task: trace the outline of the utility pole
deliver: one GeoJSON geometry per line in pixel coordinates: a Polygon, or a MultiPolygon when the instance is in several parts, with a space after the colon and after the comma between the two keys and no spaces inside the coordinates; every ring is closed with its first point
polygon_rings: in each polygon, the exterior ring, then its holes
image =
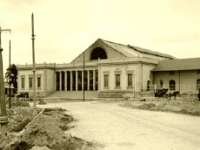
{"type": "Polygon", "coordinates": [[[6,109],[5,94],[4,81],[3,66],[3,60],[2,53],[3,49],[1,43],[1,33],[4,32],[11,32],[11,30],[9,29],[2,29],[0,26],[0,99],[1,111],[0,118],[1,130],[1,134],[4,135],[6,134],[6,128],[8,121],[6,109]]]}
{"type": "MultiPolygon", "coordinates": [[[[9,69],[12,69],[11,68],[11,40],[9,40],[9,69]]],[[[8,88],[9,92],[9,99],[8,100],[9,104],[9,108],[11,108],[11,84],[9,80],[9,84],[8,82],[9,86],[9,90],[8,88]]],[[[8,78],[10,79],[10,77],[8,78]]],[[[10,70],[10,71],[11,71],[12,70],[10,70]]]]}
{"type": "Polygon", "coordinates": [[[11,40],[9,40],[9,67],[11,64],[11,40]]]}
{"type": "Polygon", "coordinates": [[[34,26],[34,16],[32,12],[31,19],[31,21],[32,25],[31,23],[32,27],[32,53],[33,67],[33,100],[34,104],[33,102],[33,107],[36,107],[36,74],[35,59],[35,41],[34,26]]]}

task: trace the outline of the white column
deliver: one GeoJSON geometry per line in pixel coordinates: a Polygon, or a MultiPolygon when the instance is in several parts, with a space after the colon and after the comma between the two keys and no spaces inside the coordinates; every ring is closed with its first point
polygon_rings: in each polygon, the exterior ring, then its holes
{"type": "Polygon", "coordinates": [[[59,90],[62,91],[62,72],[60,70],[59,74],[60,72],[60,83],[59,90]]]}
{"type": "Polygon", "coordinates": [[[91,71],[87,70],[87,88],[88,92],[90,89],[89,85],[90,79],[89,72],[91,71]]]}
{"type": "Polygon", "coordinates": [[[93,70],[93,90],[95,90],[95,78],[96,74],[95,76],[95,70],[93,70]]]}

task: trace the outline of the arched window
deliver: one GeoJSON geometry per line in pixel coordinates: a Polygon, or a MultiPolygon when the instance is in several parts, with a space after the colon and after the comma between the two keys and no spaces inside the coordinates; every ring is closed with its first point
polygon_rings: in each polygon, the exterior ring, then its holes
{"type": "Polygon", "coordinates": [[[160,80],[160,87],[162,90],[163,86],[163,80],[160,80]]]}
{"type": "Polygon", "coordinates": [[[200,79],[197,79],[196,84],[197,90],[199,90],[200,88],[200,79]]]}
{"type": "Polygon", "coordinates": [[[147,82],[147,91],[151,90],[150,89],[150,85],[151,83],[149,79],[147,82]]]}
{"type": "Polygon", "coordinates": [[[95,48],[93,51],[92,51],[90,56],[90,60],[104,59],[107,59],[107,55],[104,49],[100,47],[95,48]]]}
{"type": "Polygon", "coordinates": [[[176,84],[175,80],[170,80],[169,83],[169,89],[171,90],[175,90],[176,88],[176,84]]]}

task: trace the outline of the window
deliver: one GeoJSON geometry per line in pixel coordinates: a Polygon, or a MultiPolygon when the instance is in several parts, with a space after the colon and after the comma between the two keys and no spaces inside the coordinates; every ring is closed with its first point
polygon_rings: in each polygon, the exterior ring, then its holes
{"type": "Polygon", "coordinates": [[[198,91],[200,88],[200,79],[197,79],[196,86],[198,91]]]}
{"type": "Polygon", "coordinates": [[[120,88],[120,74],[115,74],[115,86],[116,88],[120,88]]]}
{"type": "Polygon", "coordinates": [[[107,55],[105,50],[103,48],[99,47],[98,47],[94,49],[91,53],[90,59],[93,60],[103,59],[107,59],[107,55]]]}
{"type": "Polygon", "coordinates": [[[40,89],[41,87],[41,76],[38,76],[37,79],[37,88],[40,89]]]}
{"type": "Polygon", "coordinates": [[[147,82],[147,91],[151,90],[150,89],[150,85],[151,83],[149,79],[147,82]]]}
{"type": "Polygon", "coordinates": [[[160,80],[160,87],[162,90],[163,86],[163,80],[160,80]]]}
{"type": "Polygon", "coordinates": [[[109,75],[108,74],[104,74],[104,88],[107,89],[108,89],[109,85],[109,75]]]}
{"type": "Polygon", "coordinates": [[[29,89],[32,89],[33,85],[33,80],[32,76],[29,76],[29,89]]]}
{"type": "Polygon", "coordinates": [[[21,89],[24,89],[25,87],[25,76],[21,76],[21,89]]]}
{"type": "Polygon", "coordinates": [[[175,90],[176,86],[175,88],[176,85],[175,80],[170,80],[169,83],[169,89],[171,90],[175,90]]]}
{"type": "Polygon", "coordinates": [[[127,77],[128,75],[128,82],[127,85],[128,83],[128,88],[132,88],[133,86],[133,74],[132,73],[128,73],[127,77]]]}

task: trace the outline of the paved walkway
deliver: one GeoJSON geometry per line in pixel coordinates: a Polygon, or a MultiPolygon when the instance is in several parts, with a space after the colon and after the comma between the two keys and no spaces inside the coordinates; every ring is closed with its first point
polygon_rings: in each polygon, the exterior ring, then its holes
{"type": "Polygon", "coordinates": [[[112,103],[92,102],[71,102],[67,103],[51,103],[42,107],[61,107],[66,109],[79,121],[75,122],[76,127],[71,130],[72,135],[91,141],[104,145],[105,146],[99,149],[108,150],[200,150],[200,117],[197,117],[172,113],[160,112],[147,111],[120,107],[116,104],[112,103]]]}

